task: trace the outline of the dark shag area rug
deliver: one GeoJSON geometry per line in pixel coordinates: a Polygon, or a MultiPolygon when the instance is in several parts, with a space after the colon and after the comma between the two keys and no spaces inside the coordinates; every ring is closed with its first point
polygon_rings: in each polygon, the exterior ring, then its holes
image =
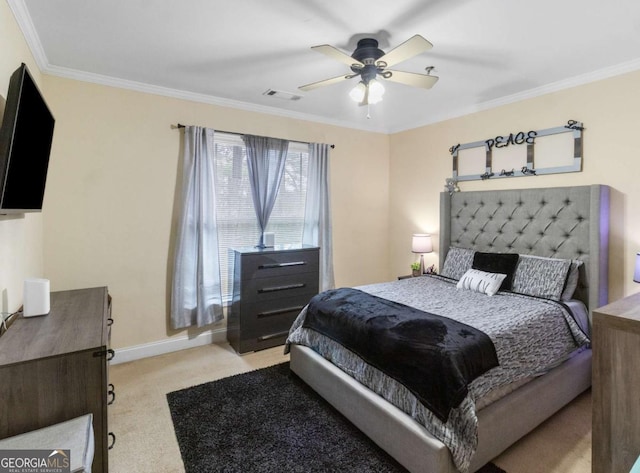
{"type": "MultiPolygon", "coordinates": [[[[229,473],[286,472],[319,472],[398,473],[407,471],[294,374],[289,370],[289,362],[169,393],[167,398],[186,473],[222,472],[229,473]]],[[[506,473],[490,463],[477,473],[506,473]]]]}

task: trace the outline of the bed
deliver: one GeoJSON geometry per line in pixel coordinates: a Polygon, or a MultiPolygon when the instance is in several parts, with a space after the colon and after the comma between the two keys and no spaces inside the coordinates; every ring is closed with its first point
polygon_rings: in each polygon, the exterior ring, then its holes
{"type": "MultiPolygon", "coordinates": [[[[334,339],[325,340],[321,347],[310,348],[307,338],[324,338],[312,330],[300,328],[304,312],[292,328],[287,346],[291,354],[291,369],[301,378],[379,445],[411,472],[451,473],[476,471],[591,386],[591,351],[587,341],[576,342],[575,350],[534,375],[522,377],[514,383],[487,390],[490,400],[480,398],[476,410],[473,390],[477,379],[470,384],[470,394],[464,399],[472,418],[466,427],[475,441],[470,455],[466,446],[461,451],[435,426],[428,423],[434,417],[423,419],[422,411],[416,412],[415,403],[377,394],[346,372],[332,363],[329,358],[340,364],[349,350],[336,350],[336,355],[326,351],[336,344],[334,339]]],[[[576,286],[570,302],[548,303],[567,321],[566,325],[576,341],[575,325],[581,325],[588,335],[591,310],[607,303],[608,267],[608,216],[609,188],[601,185],[575,187],[448,193],[441,193],[440,267],[450,272],[452,257],[446,261],[447,254],[517,254],[518,266],[524,260],[536,262],[535,256],[581,264],[567,269],[577,274],[576,286]],[[567,310],[584,304],[583,321],[566,316],[567,310]]],[[[433,292],[454,294],[444,285],[459,284],[455,279],[435,276],[429,284],[424,277],[358,288],[365,292],[393,298],[397,287],[415,286],[416,292],[426,291],[427,284],[440,285],[433,292]]],[[[495,301],[523,297],[502,291],[493,297],[495,301]]],[[[501,366],[487,371],[480,379],[486,378],[509,364],[501,359],[501,366]]],[[[426,308],[437,314],[438,303],[433,302],[426,308]]],[[[494,340],[499,356],[503,342],[494,340]]],[[[365,365],[362,370],[377,373],[376,369],[365,365]]],[[[400,300],[414,300],[409,296],[397,296],[400,300]]],[[[350,373],[358,378],[360,371],[355,370],[350,373]]],[[[547,300],[537,297],[528,299],[547,300]]]]}

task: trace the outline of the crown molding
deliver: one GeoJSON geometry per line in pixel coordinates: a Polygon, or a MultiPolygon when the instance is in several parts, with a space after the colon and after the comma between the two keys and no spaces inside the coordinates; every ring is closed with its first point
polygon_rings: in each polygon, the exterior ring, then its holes
{"type": "Polygon", "coordinates": [[[344,120],[332,119],[316,115],[292,111],[186,91],[164,87],[56,66],[50,64],[44,50],[25,3],[23,0],[6,0],[11,9],[41,72],[47,74],[87,82],[189,101],[278,116],[370,132],[392,134],[410,130],[525,100],[635,71],[640,69],[640,59],[633,60],[514,94],[442,113],[433,115],[419,122],[394,128],[388,128],[371,121],[364,125],[344,120]]]}
{"type": "Polygon", "coordinates": [[[536,97],[602,80],[632,72],[640,69],[640,59],[635,59],[624,63],[615,65],[562,80],[526,91],[483,103],[478,105],[478,111],[496,107],[536,97]]]}
{"type": "Polygon", "coordinates": [[[58,66],[48,65],[41,72],[51,75],[86,82],[113,87],[200,103],[209,104],[252,112],[272,115],[318,123],[322,123],[339,127],[356,129],[373,132],[387,133],[387,130],[361,126],[348,121],[331,119],[315,115],[292,111],[208,95],[170,88],[102,75],[58,66]]]}
{"type": "Polygon", "coordinates": [[[7,0],[8,5],[12,11],[17,23],[22,31],[28,46],[41,72],[45,70],[49,63],[36,30],[31,19],[31,17],[24,1],[20,0],[7,0]]]}
{"type": "Polygon", "coordinates": [[[456,118],[514,103],[556,92],[591,83],[640,70],[640,59],[635,59],[630,61],[594,71],[521,92],[467,107],[463,107],[445,114],[434,115],[423,121],[410,127],[400,128],[390,131],[391,134],[410,130],[456,118]]]}
{"type": "Polygon", "coordinates": [[[23,0],[6,0],[9,5],[39,68],[42,73],[81,81],[157,95],[248,111],[325,124],[345,128],[349,128],[372,132],[388,133],[388,130],[369,122],[366,126],[343,120],[330,119],[325,117],[239,101],[164,87],[87,72],[50,64],[33,23],[27,7],[23,0]]]}
{"type": "MultiPolygon", "coordinates": [[[[247,111],[266,114],[365,131],[392,134],[410,130],[471,114],[530,99],[635,71],[640,70],[640,58],[624,63],[612,66],[514,94],[440,114],[436,114],[419,123],[397,128],[376,127],[373,122],[368,126],[364,126],[343,120],[329,119],[325,117],[239,101],[133,81],[46,64],[43,68],[38,61],[41,72],[52,75],[87,82],[146,93],[247,111]]],[[[42,57],[46,58],[38,40],[37,49],[42,51],[42,57]]],[[[18,0],[8,0],[14,2],[18,0]]]]}

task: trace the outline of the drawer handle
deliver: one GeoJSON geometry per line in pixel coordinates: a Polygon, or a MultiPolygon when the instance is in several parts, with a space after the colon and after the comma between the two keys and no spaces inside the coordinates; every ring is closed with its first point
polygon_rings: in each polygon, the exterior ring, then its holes
{"type": "Polygon", "coordinates": [[[300,284],[293,284],[281,286],[277,286],[269,287],[258,289],[258,293],[266,293],[280,291],[294,289],[303,288],[307,285],[303,283],[298,283],[300,284]]]}
{"type": "Polygon", "coordinates": [[[307,263],[304,261],[295,261],[297,262],[275,263],[271,263],[260,265],[259,264],[258,269],[270,269],[283,267],[296,266],[306,265],[307,263]]]}
{"type": "Polygon", "coordinates": [[[95,357],[100,357],[105,356],[107,357],[107,361],[111,361],[115,356],[115,351],[112,349],[101,349],[101,350],[94,352],[93,355],[95,357]]]}
{"type": "Polygon", "coordinates": [[[109,383],[109,387],[108,396],[111,396],[111,398],[108,402],[107,405],[112,405],[115,401],[116,398],[115,389],[114,385],[111,383],[109,383]]]}
{"type": "Polygon", "coordinates": [[[257,314],[258,319],[259,318],[264,317],[268,317],[294,311],[298,311],[302,310],[304,306],[301,305],[279,309],[269,311],[265,311],[257,314]]]}
{"type": "Polygon", "coordinates": [[[114,321],[113,318],[109,317],[107,320],[107,326],[112,326],[114,321]]]}
{"type": "Polygon", "coordinates": [[[116,437],[114,433],[113,432],[109,432],[108,435],[111,439],[111,442],[107,449],[111,450],[113,448],[116,442],[116,437]]]}
{"type": "Polygon", "coordinates": [[[289,331],[287,330],[258,337],[258,341],[260,342],[279,337],[288,335],[289,331]]]}

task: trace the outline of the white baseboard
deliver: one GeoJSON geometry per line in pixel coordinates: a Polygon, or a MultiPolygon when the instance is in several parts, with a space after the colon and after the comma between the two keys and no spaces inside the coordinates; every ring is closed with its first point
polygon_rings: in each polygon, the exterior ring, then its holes
{"type": "Polygon", "coordinates": [[[123,363],[186,349],[216,343],[226,342],[226,327],[207,331],[202,333],[194,337],[184,336],[172,338],[165,340],[124,348],[116,349],[114,357],[110,363],[111,365],[123,363]]]}

